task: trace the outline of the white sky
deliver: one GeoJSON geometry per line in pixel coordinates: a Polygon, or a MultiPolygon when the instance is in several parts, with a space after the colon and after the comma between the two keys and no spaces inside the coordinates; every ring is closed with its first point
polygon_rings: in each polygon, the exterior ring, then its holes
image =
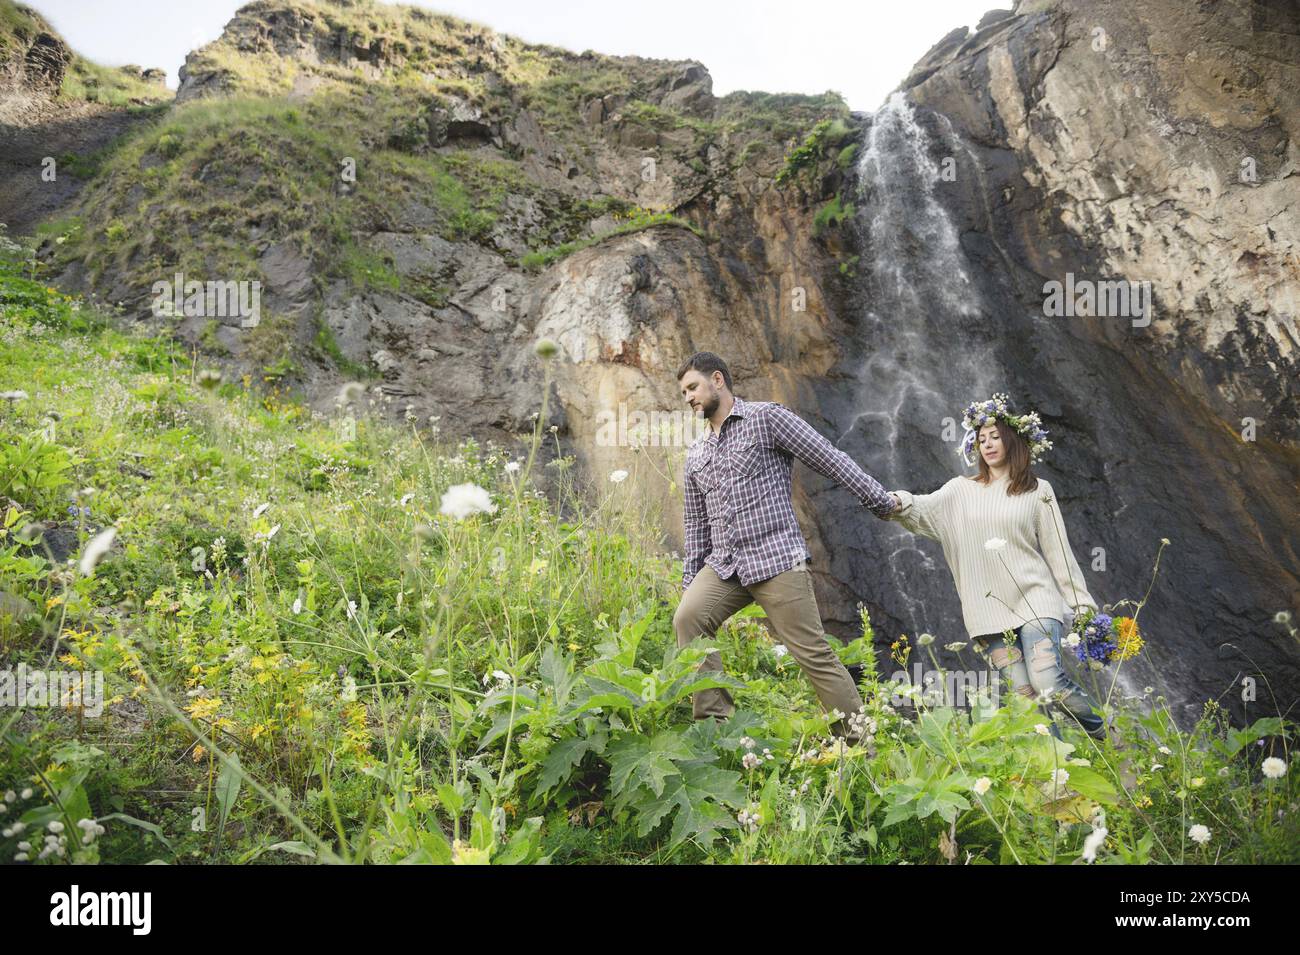
{"type": "MultiPolygon", "coordinates": [[[[530,42],[547,43],[573,50],[700,61],[711,71],[717,96],[738,89],[815,94],[831,89],[841,92],[854,110],[875,110],[927,50],[954,27],[973,26],[987,9],[1010,8],[1012,0],[914,0],[903,4],[871,0],[577,0],[419,0],[413,4],[475,21],[530,42]]],[[[77,51],[101,64],[118,65],[128,63],[165,69],[172,89],[187,51],[215,39],[243,0],[25,0],[47,18],[77,51]]]]}

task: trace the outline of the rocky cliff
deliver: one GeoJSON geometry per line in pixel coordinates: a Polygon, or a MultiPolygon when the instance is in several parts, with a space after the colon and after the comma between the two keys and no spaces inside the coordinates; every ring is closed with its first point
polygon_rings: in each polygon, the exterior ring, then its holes
{"type": "MultiPolygon", "coordinates": [[[[360,376],[375,389],[380,413],[438,415],[445,430],[510,444],[527,428],[542,386],[531,344],[546,335],[562,345],[552,411],[560,447],[596,479],[639,453],[601,429],[612,419],[678,411],[674,368],[689,351],[708,347],[730,359],[741,395],[790,404],[890,486],[928,491],[959,470],[947,419],[975,396],[1002,389],[1040,410],[1058,445],[1043,471],[1059,493],[1074,546],[1100,600],[1142,596],[1160,537],[1171,539],[1148,610],[1149,651],[1130,684],[1139,687],[1157,667],[1189,707],[1221,693],[1240,710],[1240,675],[1265,673],[1283,709],[1296,699],[1298,650],[1273,614],[1300,611],[1296,553],[1299,415],[1296,407],[1298,23],[1287,4],[1063,0],[997,12],[942,39],[875,114],[850,113],[838,96],[714,95],[702,64],[559,51],[421,10],[366,3],[260,0],[241,9],[220,39],[188,56],[176,101],[96,156],[84,191],[49,208],[42,253],[64,286],[122,303],[127,318],[172,331],[226,371],[300,391],[324,413],[341,383],[360,376]],[[250,326],[235,315],[158,316],[151,288],[179,272],[188,279],[262,282],[261,320],[250,326]],[[1045,282],[1149,282],[1151,321],[1103,314],[1046,315],[1045,282]]],[[[798,496],[830,630],[853,633],[858,600],[871,608],[882,638],[922,631],[962,639],[951,583],[937,550],[863,514],[842,491],[803,471],[798,496]]],[[[32,170],[28,154],[0,179],[0,220],[23,222],[16,184],[32,170]]],[[[669,514],[667,547],[676,544],[676,487],[655,484],[669,514]]],[[[1262,685],[1253,712],[1274,709],[1262,685]]]]}

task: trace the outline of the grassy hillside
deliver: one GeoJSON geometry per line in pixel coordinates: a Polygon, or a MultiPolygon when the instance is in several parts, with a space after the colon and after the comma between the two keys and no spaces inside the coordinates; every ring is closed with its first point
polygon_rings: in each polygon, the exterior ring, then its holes
{"type": "Polygon", "coordinates": [[[621,136],[666,136],[653,154],[674,156],[704,186],[705,156],[720,149],[730,168],[761,164],[775,175],[786,143],[828,117],[845,118],[849,112],[839,95],[806,96],[736,93],[720,100],[716,117],[707,119],[651,101],[678,66],[662,61],[583,54],[532,45],[472,24],[409,7],[268,0],[242,9],[240,18],[274,17],[276,23],[301,20],[304,42],[335,43],[344,36],[353,52],[383,51],[373,68],[246,47],[237,28],[194,54],[188,68],[196,75],[219,77],[219,94],[159,109],[157,123],[96,155],[65,157],[64,168],[88,183],[77,215],[44,225],[40,234],[59,238],[53,260],[60,268],[78,262],[101,295],[114,287],[138,310],[153,282],[178,270],[195,279],[266,280],[258,257],[272,243],[288,243],[309,262],[318,289],[342,279],[354,290],[404,291],[435,307],[445,304],[447,275],[401,275],[366,239],[380,231],[420,232],[495,249],[522,243],[528,251],[506,253],[509,265],[535,269],[596,241],[646,227],[690,225],[669,209],[642,208],[629,198],[644,148],[629,151],[627,182],[617,189],[596,157],[623,148],[606,141],[610,129],[582,122],[582,109],[596,97],[618,97],[621,136]],[[509,124],[525,109],[538,121],[548,142],[610,191],[588,194],[529,169],[530,147],[476,148],[474,142],[431,147],[429,121],[451,103],[482,111],[485,123],[509,124]],[[355,182],[341,175],[345,162],[355,171],[355,182]],[[299,80],[309,80],[310,93],[295,89],[299,80]]]}
{"type": "MultiPolygon", "coordinates": [[[[740,710],[726,725],[690,722],[689,697],[704,648],[677,651],[670,632],[680,566],[654,547],[661,516],[644,511],[640,486],[671,480],[680,463],[664,449],[646,448],[626,478],[577,489],[562,455],[540,492],[532,454],[548,433],[517,449],[446,444],[429,420],[383,425],[360,389],[328,420],[238,382],[219,382],[165,341],[122,334],[105,315],[50,288],[24,250],[0,242],[0,655],[6,668],[101,670],[109,703],[99,716],[87,703],[0,709],[0,859],[39,862],[567,862],[1075,862],[1091,834],[1097,862],[1294,862],[1300,844],[1294,771],[1267,779],[1261,760],[1288,757],[1296,726],[1273,717],[1233,730],[1212,702],[1192,732],[1179,733],[1156,687],[1134,708],[1112,707],[1127,748],[1096,743],[1070,727],[1055,741],[1032,702],[1009,692],[975,724],[965,712],[925,705],[872,650],[870,625],[841,655],[863,665],[869,740],[847,751],[827,744],[827,725],[795,663],[775,647],[758,613],[739,615],[717,636],[740,710]],[[109,527],[117,533],[101,559],[82,558],[109,527]]],[[[896,663],[929,653],[928,635],[894,644],[896,663]]],[[[1113,685],[1108,671],[1090,674],[1102,699],[1113,685]]]]}
{"type": "MultiPolygon", "coordinates": [[[[142,78],[140,69],[133,67],[110,67],[97,64],[71,50],[58,95],[62,101],[100,103],[112,106],[142,105],[171,99],[173,94],[162,85],[149,82],[142,78]]],[[[30,47],[33,40],[43,34],[58,36],[48,23],[31,9],[8,0],[0,0],[0,68],[9,59],[19,56],[30,47]]]]}

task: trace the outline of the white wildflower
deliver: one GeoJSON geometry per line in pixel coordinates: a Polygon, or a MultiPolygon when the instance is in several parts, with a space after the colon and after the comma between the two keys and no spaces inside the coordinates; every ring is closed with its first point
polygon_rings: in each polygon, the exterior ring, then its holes
{"type": "Polygon", "coordinates": [[[972,789],[977,795],[984,795],[991,788],[992,782],[990,778],[986,776],[982,776],[973,784],[972,789]]]}
{"type": "Polygon", "coordinates": [[[79,571],[82,577],[90,576],[97,565],[107,553],[111,546],[117,533],[116,528],[110,527],[100,533],[88,543],[79,564],[79,571]]]}
{"type": "Polygon", "coordinates": [[[1262,764],[1262,770],[1264,775],[1268,778],[1274,779],[1279,778],[1285,774],[1287,770],[1287,765],[1282,759],[1275,757],[1269,757],[1264,760],[1262,764]]]}
{"type": "Polygon", "coordinates": [[[452,486],[442,495],[440,513],[460,520],[481,513],[491,514],[497,512],[497,506],[492,503],[488,491],[477,485],[469,483],[452,486]]]}
{"type": "Polygon", "coordinates": [[[622,483],[628,476],[629,472],[623,469],[619,469],[611,472],[609,476],[609,480],[614,483],[622,483]]]}
{"type": "Polygon", "coordinates": [[[1204,845],[1210,841],[1212,834],[1211,830],[1202,824],[1193,824],[1188,831],[1188,837],[1198,844],[1204,845]]]}
{"type": "Polygon", "coordinates": [[[1108,831],[1105,827],[1095,828],[1085,839],[1082,852],[1082,856],[1087,862],[1091,863],[1095,861],[1097,850],[1101,848],[1105,841],[1108,831]]]}

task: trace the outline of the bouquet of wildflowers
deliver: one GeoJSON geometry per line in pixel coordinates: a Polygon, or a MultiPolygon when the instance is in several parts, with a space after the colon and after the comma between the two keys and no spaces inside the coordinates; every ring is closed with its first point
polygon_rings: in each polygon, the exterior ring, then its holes
{"type": "Polygon", "coordinates": [[[1080,662],[1098,670],[1110,662],[1131,659],[1140,651],[1143,642],[1134,618],[1113,616],[1104,612],[1089,610],[1075,619],[1070,636],[1063,642],[1074,649],[1080,662]]]}

